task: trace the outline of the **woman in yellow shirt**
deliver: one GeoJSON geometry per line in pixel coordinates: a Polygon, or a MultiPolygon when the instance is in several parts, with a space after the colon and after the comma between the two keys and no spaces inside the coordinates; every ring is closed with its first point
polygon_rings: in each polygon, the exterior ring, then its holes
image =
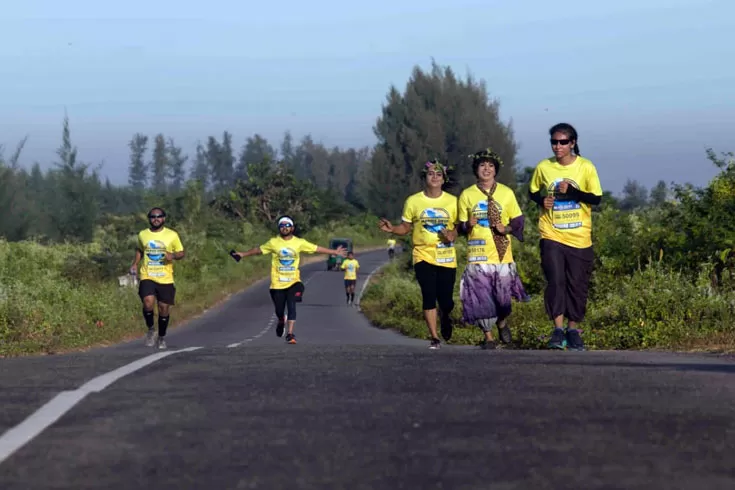
{"type": "Polygon", "coordinates": [[[453,292],[456,279],[456,271],[457,263],[454,242],[457,236],[455,225],[457,221],[457,197],[443,190],[449,183],[448,168],[435,159],[426,163],[421,170],[424,181],[424,190],[408,197],[404,204],[401,223],[395,226],[387,219],[381,217],[379,226],[382,231],[399,235],[406,235],[413,230],[412,237],[413,247],[412,258],[415,275],[421,289],[424,318],[431,336],[430,349],[438,349],[441,343],[437,334],[437,301],[441,313],[440,317],[442,337],[447,341],[451,338],[453,327],[450,314],[454,307],[453,292]]]}
{"type": "Polygon", "coordinates": [[[495,349],[495,343],[492,333],[493,326],[497,324],[500,340],[504,344],[512,343],[512,339],[507,320],[511,313],[512,299],[523,300],[526,296],[513,258],[510,234],[523,242],[524,217],[513,191],[495,180],[503,161],[491,148],[471,155],[473,172],[478,182],[463,190],[459,197],[458,212],[461,228],[468,237],[467,264],[460,282],[460,297],[463,308],[463,322],[476,325],[485,333],[482,349],[495,349]]]}
{"type": "Polygon", "coordinates": [[[594,256],[591,237],[592,225],[591,206],[601,204],[602,190],[596,169],[592,162],[579,154],[577,130],[567,123],[559,123],[549,130],[551,147],[555,156],[539,162],[532,176],[529,189],[530,198],[543,208],[539,220],[541,260],[547,283],[545,294],[545,306],[547,314],[554,323],[554,330],[549,344],[549,348],[584,350],[584,344],[577,326],[585,317],[589,282],[593,268],[594,256]],[[565,316],[568,321],[567,330],[563,329],[565,316]]]}

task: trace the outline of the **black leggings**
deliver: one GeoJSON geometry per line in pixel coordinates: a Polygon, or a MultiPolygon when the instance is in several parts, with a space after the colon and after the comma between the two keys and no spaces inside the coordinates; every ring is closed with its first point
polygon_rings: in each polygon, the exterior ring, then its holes
{"type": "Polygon", "coordinates": [[[279,321],[283,320],[284,313],[287,307],[288,313],[288,320],[296,320],[296,300],[295,296],[296,290],[296,286],[295,284],[286,289],[269,289],[270,293],[275,309],[275,313],[279,321]]]}
{"type": "Polygon", "coordinates": [[[594,263],[594,253],[592,247],[580,249],[572,247],[547,239],[540,240],[541,262],[547,284],[544,296],[546,313],[552,320],[561,314],[570,321],[579,322],[583,321],[585,316],[589,285],[594,263]]]}
{"type": "Polygon", "coordinates": [[[456,277],[456,268],[452,268],[434,265],[423,261],[414,264],[415,276],[420,286],[422,294],[423,310],[431,310],[436,308],[437,301],[443,314],[449,314],[454,308],[453,294],[456,277]]]}

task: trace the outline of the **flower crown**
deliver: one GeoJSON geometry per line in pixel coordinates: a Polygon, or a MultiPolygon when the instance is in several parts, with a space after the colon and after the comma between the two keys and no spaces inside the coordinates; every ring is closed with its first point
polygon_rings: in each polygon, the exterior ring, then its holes
{"type": "Polygon", "coordinates": [[[453,169],[451,166],[444,165],[437,159],[433,159],[428,161],[427,161],[422,169],[422,173],[427,173],[431,169],[437,169],[441,170],[445,177],[449,174],[447,173],[453,169]]]}
{"type": "Polygon", "coordinates": [[[501,168],[504,164],[502,158],[494,151],[489,147],[481,151],[467,156],[473,160],[473,163],[481,161],[488,160],[495,161],[501,168]]]}

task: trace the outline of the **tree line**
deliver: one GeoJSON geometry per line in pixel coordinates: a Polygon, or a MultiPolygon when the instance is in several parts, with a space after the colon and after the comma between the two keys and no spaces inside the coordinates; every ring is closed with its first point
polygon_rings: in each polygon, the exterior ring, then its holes
{"type": "MultiPolygon", "coordinates": [[[[530,168],[517,169],[517,148],[512,123],[501,120],[499,102],[491,97],[484,81],[468,76],[463,80],[450,69],[433,63],[427,71],[415,66],[403,90],[391,85],[373,128],[377,142],[371,147],[351,148],[329,147],[307,135],[297,141],[288,130],[276,145],[257,133],[249,137],[240,146],[228,129],[197,142],[193,155],[187,155],[178,143],[163,133],[151,135],[135,133],[129,139],[128,183],[118,186],[101,177],[101,167],[82,161],[72,140],[69,117],[64,117],[56,162],[44,173],[37,162],[29,170],[20,165],[24,139],[6,159],[0,146],[0,203],[5,211],[0,218],[0,235],[10,241],[33,239],[49,242],[94,240],[95,228],[111,216],[135,213],[160,202],[186,202],[194,191],[212,210],[231,219],[267,222],[283,211],[299,216],[307,226],[320,220],[340,219],[360,211],[398,218],[405,196],[422,188],[420,169],[424,161],[434,157],[454,167],[455,192],[475,181],[467,155],[491,145],[506,162],[498,180],[514,189],[525,184],[530,168]]],[[[636,181],[629,180],[620,199],[607,199],[608,203],[626,211],[660,205],[672,196],[670,191],[662,181],[650,192],[636,181]]]]}

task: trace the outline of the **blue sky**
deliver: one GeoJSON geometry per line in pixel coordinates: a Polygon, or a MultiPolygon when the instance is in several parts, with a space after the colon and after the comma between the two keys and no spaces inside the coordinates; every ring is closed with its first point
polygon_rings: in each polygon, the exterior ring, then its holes
{"type": "Polygon", "coordinates": [[[28,166],[38,160],[45,168],[55,159],[65,107],[70,117],[72,137],[84,162],[104,163],[102,172],[118,184],[127,181],[128,142],[134,132],[165,133],[192,154],[197,139],[230,130],[239,148],[256,131],[277,145],[288,128],[298,138],[307,133],[329,146],[361,146],[375,143],[372,128],[392,83],[402,90],[414,64],[428,69],[433,58],[464,76],[469,72],[486,81],[492,96],[500,101],[502,119],[513,121],[522,165],[532,165],[549,154],[547,129],[562,120],[578,127],[580,151],[597,165],[604,188],[618,193],[629,176],[650,187],[659,180],[705,184],[716,171],[704,158],[704,150],[735,151],[735,3],[731,0],[619,0],[613,3],[572,0],[479,1],[379,0],[351,5],[343,1],[281,2],[134,0],[123,2],[27,0],[4,5],[0,28],[0,140],[8,154],[23,136],[30,135],[21,163],[28,166]]]}

